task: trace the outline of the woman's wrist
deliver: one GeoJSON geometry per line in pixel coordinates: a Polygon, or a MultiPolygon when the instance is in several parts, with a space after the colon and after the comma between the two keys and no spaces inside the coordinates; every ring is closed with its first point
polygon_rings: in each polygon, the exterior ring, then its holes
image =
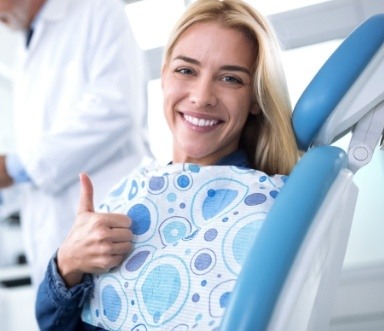
{"type": "Polygon", "coordinates": [[[73,259],[67,259],[65,253],[60,247],[57,253],[57,269],[67,288],[70,288],[82,282],[83,277],[84,273],[78,270],[74,267],[73,268],[72,263],[71,263],[73,259]]]}

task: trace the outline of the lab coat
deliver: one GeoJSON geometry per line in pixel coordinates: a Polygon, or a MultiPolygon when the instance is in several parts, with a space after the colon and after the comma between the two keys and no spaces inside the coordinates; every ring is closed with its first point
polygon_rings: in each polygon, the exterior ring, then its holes
{"type": "Polygon", "coordinates": [[[37,285],[42,278],[50,258],[67,234],[75,218],[79,197],[78,173],[86,171],[93,181],[95,194],[94,199],[96,204],[119,179],[139,163],[143,157],[150,154],[146,137],[146,77],[143,59],[128,23],[122,3],[118,0],[48,0],[37,18],[33,37],[28,49],[22,46],[14,88],[14,116],[17,153],[31,179],[31,183],[21,185],[21,216],[22,230],[27,256],[33,270],[33,282],[37,285]]]}

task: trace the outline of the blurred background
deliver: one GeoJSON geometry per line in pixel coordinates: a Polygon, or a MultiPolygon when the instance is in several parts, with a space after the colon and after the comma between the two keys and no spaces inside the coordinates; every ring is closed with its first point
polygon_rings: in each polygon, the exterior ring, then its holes
{"type": "MultiPolygon", "coordinates": [[[[376,151],[371,163],[355,174],[355,181],[360,190],[339,288],[336,297],[330,330],[338,331],[345,330],[377,331],[384,330],[384,151],[376,151]]],[[[283,51],[283,59],[293,106],[309,82],[327,58],[350,32],[363,21],[375,13],[384,12],[384,0],[333,0],[329,1],[309,0],[247,0],[263,14],[268,16],[278,35],[283,51]]],[[[151,146],[154,154],[163,164],[171,159],[171,137],[163,118],[161,88],[159,79],[162,48],[173,25],[180,14],[191,1],[183,0],[152,0],[130,1],[126,0],[125,10],[133,28],[136,37],[148,61],[152,78],[148,83],[148,95],[149,113],[148,122],[151,146]]],[[[23,245],[19,228],[17,192],[15,192],[14,203],[6,206],[0,204],[0,321],[1,329],[6,331],[37,330],[34,320],[33,309],[33,294],[29,284],[29,269],[25,261],[23,245]]],[[[14,52],[17,39],[23,37],[18,33],[12,32],[0,24],[0,153],[12,151],[14,147],[12,124],[12,85],[14,52]]],[[[337,145],[347,148],[348,144],[341,141],[337,145]]]]}

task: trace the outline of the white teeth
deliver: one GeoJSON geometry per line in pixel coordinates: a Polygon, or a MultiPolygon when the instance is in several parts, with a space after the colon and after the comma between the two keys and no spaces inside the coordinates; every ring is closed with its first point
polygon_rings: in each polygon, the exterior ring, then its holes
{"type": "Polygon", "coordinates": [[[218,121],[216,120],[210,120],[200,119],[193,117],[189,115],[185,115],[184,113],[184,116],[185,120],[193,124],[193,125],[203,127],[212,126],[218,123],[218,121]]]}

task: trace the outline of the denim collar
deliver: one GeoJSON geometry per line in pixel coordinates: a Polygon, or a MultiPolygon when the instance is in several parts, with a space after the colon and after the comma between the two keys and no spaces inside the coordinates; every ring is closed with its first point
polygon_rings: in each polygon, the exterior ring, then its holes
{"type": "Polygon", "coordinates": [[[239,149],[219,160],[216,164],[216,165],[220,165],[233,166],[249,168],[249,161],[247,156],[244,150],[239,149]]]}
{"type": "MultiPolygon", "coordinates": [[[[216,165],[230,166],[234,166],[248,168],[250,167],[249,161],[247,156],[244,150],[239,149],[224,157],[217,162],[216,165]]],[[[172,161],[168,163],[169,165],[173,163],[172,161]]]]}

